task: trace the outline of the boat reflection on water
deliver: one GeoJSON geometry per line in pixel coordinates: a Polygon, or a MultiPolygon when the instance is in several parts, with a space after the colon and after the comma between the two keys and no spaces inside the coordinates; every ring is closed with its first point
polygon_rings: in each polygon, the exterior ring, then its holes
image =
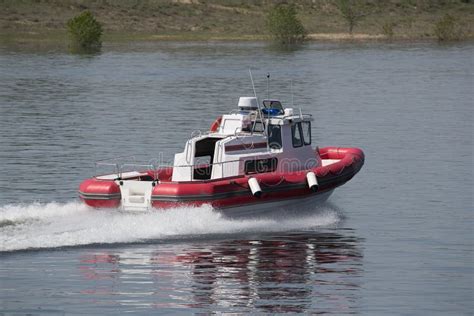
{"type": "Polygon", "coordinates": [[[359,297],[360,277],[363,271],[361,241],[350,229],[326,229],[325,231],[266,235],[253,239],[224,240],[220,242],[205,240],[183,243],[145,245],[139,248],[121,248],[120,253],[87,253],[81,258],[80,270],[83,276],[94,284],[82,293],[90,296],[94,302],[113,299],[116,304],[172,311],[183,309],[196,312],[216,311],[239,312],[257,311],[266,313],[283,312],[326,312],[335,314],[357,310],[360,303],[359,297]]]}

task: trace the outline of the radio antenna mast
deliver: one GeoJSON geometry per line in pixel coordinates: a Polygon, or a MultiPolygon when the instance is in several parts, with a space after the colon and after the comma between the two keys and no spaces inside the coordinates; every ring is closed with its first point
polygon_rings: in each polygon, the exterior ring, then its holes
{"type": "Polygon", "coordinates": [[[267,77],[266,75],[267,81],[267,99],[270,99],[269,94],[269,85],[270,73],[267,73],[267,77]]]}
{"type": "Polygon", "coordinates": [[[291,103],[293,109],[294,107],[294,103],[293,88],[293,80],[292,78],[290,82],[291,96],[291,103]]]}
{"type": "MultiPolygon", "coordinates": [[[[254,84],[253,78],[251,70],[251,68],[249,68],[249,73],[251,81],[254,94],[254,95],[258,102],[258,96],[257,98],[256,90],[254,84]]],[[[260,104],[257,102],[258,109],[260,110],[260,104]]]]}
{"type": "MultiPolygon", "coordinates": [[[[255,98],[257,103],[258,111],[258,115],[262,124],[263,128],[263,133],[266,137],[266,130],[264,121],[262,115],[262,113],[259,101],[258,102],[258,98],[255,87],[251,70],[250,66],[249,68],[249,73],[255,98]]],[[[252,133],[255,127],[256,123],[255,121],[255,123],[252,131],[252,133]]]]}

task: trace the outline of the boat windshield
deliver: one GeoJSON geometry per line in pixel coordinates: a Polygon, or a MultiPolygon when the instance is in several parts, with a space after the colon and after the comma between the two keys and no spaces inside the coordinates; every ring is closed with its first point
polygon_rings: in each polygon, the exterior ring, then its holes
{"type": "Polygon", "coordinates": [[[268,109],[276,109],[283,113],[284,111],[283,107],[280,101],[276,100],[264,100],[263,103],[264,107],[268,109]]]}

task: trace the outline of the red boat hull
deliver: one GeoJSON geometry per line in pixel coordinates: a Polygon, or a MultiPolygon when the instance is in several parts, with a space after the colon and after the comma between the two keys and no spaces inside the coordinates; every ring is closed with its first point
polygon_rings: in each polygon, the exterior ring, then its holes
{"type": "MultiPolygon", "coordinates": [[[[158,173],[149,171],[149,175],[158,183],[153,188],[151,199],[151,204],[154,208],[161,209],[175,208],[181,206],[199,206],[205,204],[209,204],[218,209],[232,208],[246,205],[259,204],[292,199],[300,199],[328,192],[350,180],[361,168],[364,163],[364,152],[357,148],[328,147],[319,149],[318,153],[322,160],[339,160],[326,166],[320,166],[307,170],[292,172],[276,172],[264,173],[212,180],[185,182],[171,182],[172,169],[168,168],[161,169],[158,173]],[[262,193],[259,197],[253,195],[249,187],[248,180],[252,177],[256,178],[261,187],[262,193]],[[309,188],[306,176],[309,171],[315,172],[318,182],[318,190],[315,192],[309,188]]],[[[80,198],[89,206],[99,208],[107,207],[114,208],[119,207],[121,202],[120,187],[115,180],[100,180],[96,178],[86,179],[80,186],[79,191],[80,198]]]]}

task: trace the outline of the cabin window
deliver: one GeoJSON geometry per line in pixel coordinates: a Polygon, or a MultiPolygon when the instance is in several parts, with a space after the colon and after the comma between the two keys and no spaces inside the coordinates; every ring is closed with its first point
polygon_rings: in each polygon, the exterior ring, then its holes
{"type": "Polygon", "coordinates": [[[303,136],[304,144],[307,145],[311,145],[311,122],[307,121],[304,121],[301,123],[302,127],[303,136]]]}
{"type": "Polygon", "coordinates": [[[281,129],[281,125],[268,125],[268,140],[270,148],[275,149],[281,149],[282,147],[281,129]]]}
{"type": "Polygon", "coordinates": [[[253,132],[263,132],[264,130],[264,126],[262,122],[260,121],[255,121],[253,125],[253,132]]]}
{"type": "Polygon", "coordinates": [[[261,173],[272,172],[276,170],[278,162],[277,158],[273,157],[273,158],[264,159],[252,160],[245,161],[245,174],[250,174],[261,173]]]}
{"type": "Polygon", "coordinates": [[[302,133],[301,123],[296,123],[291,126],[292,134],[292,141],[293,147],[299,147],[303,146],[303,142],[302,133]]]}

